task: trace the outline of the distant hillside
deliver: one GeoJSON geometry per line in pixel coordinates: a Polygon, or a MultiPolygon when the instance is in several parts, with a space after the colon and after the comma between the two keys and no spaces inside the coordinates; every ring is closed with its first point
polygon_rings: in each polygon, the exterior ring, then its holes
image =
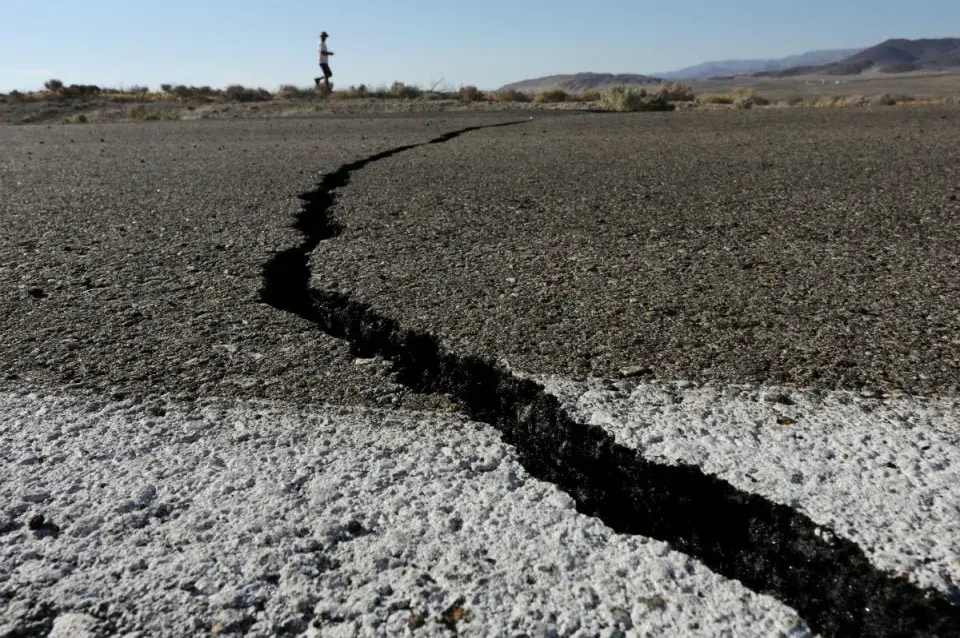
{"type": "Polygon", "coordinates": [[[910,40],[904,39],[891,39],[833,63],[818,65],[800,66],[784,70],[753,73],[753,77],[788,77],[800,75],[858,75],[868,71],[892,74],[920,71],[944,70],[960,67],[960,38],[910,40]]]}
{"type": "Polygon", "coordinates": [[[814,51],[782,58],[770,59],[742,59],[706,62],[674,71],[655,74],[661,77],[672,79],[703,79],[712,77],[745,75],[760,72],[781,71],[792,67],[822,65],[839,61],[859,53],[862,49],[850,49],[814,51]]]}
{"type": "Polygon", "coordinates": [[[570,92],[580,92],[592,89],[601,90],[615,85],[636,86],[655,84],[659,84],[663,81],[659,78],[636,74],[580,73],[575,74],[555,75],[520,81],[505,85],[500,90],[515,90],[525,92],[535,92],[553,88],[560,88],[570,92]]]}

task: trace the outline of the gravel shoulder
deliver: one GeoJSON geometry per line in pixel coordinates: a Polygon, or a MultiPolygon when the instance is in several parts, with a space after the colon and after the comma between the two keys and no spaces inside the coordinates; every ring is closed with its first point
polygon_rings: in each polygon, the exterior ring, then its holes
{"type": "Polygon", "coordinates": [[[568,376],[615,376],[624,369],[648,370],[655,377],[852,389],[869,387],[920,394],[955,393],[960,385],[960,200],[956,171],[960,141],[960,110],[944,107],[865,111],[817,109],[536,117],[528,125],[468,135],[454,142],[394,156],[358,172],[333,212],[345,229],[341,236],[313,253],[313,287],[345,290],[408,327],[435,332],[453,350],[503,359],[520,371],[568,376]]]}

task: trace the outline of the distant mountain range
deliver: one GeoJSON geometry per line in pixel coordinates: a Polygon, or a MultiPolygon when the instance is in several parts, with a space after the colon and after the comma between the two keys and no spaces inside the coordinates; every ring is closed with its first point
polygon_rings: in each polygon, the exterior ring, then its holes
{"type": "Polygon", "coordinates": [[[734,60],[707,62],[675,71],[648,75],[638,74],[584,73],[555,75],[511,83],[500,89],[534,92],[550,88],[561,88],[567,91],[579,92],[591,89],[601,90],[613,85],[640,86],[660,83],[663,79],[686,80],[741,76],[782,78],[804,75],[857,75],[867,72],[894,74],[921,71],[960,69],[960,38],[942,38],[938,39],[891,39],[869,48],[814,51],[778,59],[756,60],[734,60]]]}
{"type": "Polygon", "coordinates": [[[849,49],[827,50],[816,51],[775,59],[743,59],[706,62],[674,71],[654,74],[659,77],[671,79],[703,79],[720,76],[746,75],[761,72],[775,72],[795,67],[821,65],[840,61],[858,53],[862,49],[849,49]]]}
{"type": "Polygon", "coordinates": [[[754,77],[788,77],[800,75],[857,75],[867,72],[897,74],[918,71],[933,71],[960,68],[960,38],[914,39],[891,39],[838,61],[817,65],[798,66],[780,70],[754,73],[754,77]]]}

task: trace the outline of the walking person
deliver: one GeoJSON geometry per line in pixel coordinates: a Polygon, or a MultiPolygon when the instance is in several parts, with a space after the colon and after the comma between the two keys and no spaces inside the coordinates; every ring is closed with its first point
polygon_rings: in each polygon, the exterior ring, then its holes
{"type": "Polygon", "coordinates": [[[319,89],[321,79],[324,81],[324,88],[328,91],[332,89],[330,79],[333,74],[329,65],[329,57],[335,54],[327,49],[326,41],[329,36],[325,31],[320,34],[320,42],[318,47],[319,59],[319,65],[323,73],[323,77],[321,78],[315,78],[315,84],[317,89],[319,89]]]}

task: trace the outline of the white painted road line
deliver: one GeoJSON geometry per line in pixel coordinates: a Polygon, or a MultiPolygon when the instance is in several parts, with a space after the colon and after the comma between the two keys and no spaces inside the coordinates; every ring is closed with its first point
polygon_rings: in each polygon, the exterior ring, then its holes
{"type": "Polygon", "coordinates": [[[629,381],[579,383],[555,377],[536,377],[547,391],[561,398],[566,409],[577,418],[604,428],[621,444],[641,452],[645,458],[658,462],[693,464],[739,488],[795,508],[836,533],[858,544],[877,567],[906,577],[923,587],[932,586],[956,599],[960,593],[960,397],[923,400],[909,397],[881,397],[845,392],[806,392],[787,388],[698,387],[688,382],[635,384],[629,381]]]}
{"type": "Polygon", "coordinates": [[[89,630],[94,635],[141,631],[154,636],[175,636],[243,629],[250,635],[273,635],[282,629],[311,636],[397,635],[418,624],[417,636],[449,635],[448,623],[465,635],[743,636],[810,635],[795,613],[770,597],[756,594],[656,540],[614,534],[599,521],[576,513],[572,499],[553,486],[530,478],[492,427],[447,416],[338,408],[307,411],[286,406],[235,402],[148,406],[86,398],[0,394],[1,503],[0,587],[10,599],[0,621],[0,631],[89,630]]]}

